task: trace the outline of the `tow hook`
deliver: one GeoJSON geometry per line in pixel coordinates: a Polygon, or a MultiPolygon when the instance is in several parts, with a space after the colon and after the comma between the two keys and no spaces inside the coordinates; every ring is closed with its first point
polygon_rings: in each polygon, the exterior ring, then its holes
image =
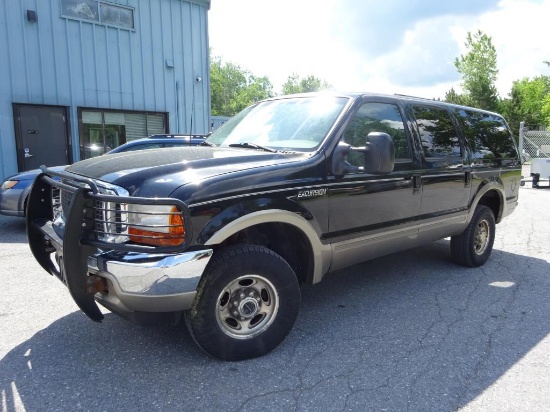
{"type": "Polygon", "coordinates": [[[56,251],[56,250],[49,239],[46,239],[44,240],[45,244],[45,251],[48,253],[52,253],[56,251]]]}
{"type": "Polygon", "coordinates": [[[103,293],[108,292],[107,284],[105,279],[97,275],[92,275],[87,277],[87,293],[89,294],[93,294],[103,292],[103,293]]]}

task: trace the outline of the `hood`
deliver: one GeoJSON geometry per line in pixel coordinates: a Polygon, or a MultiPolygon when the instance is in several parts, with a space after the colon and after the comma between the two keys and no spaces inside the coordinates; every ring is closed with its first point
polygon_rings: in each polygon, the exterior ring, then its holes
{"type": "Polygon", "coordinates": [[[272,153],[256,150],[237,148],[225,148],[197,146],[157,149],[113,154],[109,154],[75,163],[67,168],[67,171],[113,184],[124,188],[129,191],[132,196],[149,196],[166,197],[176,189],[185,184],[201,182],[205,179],[215,176],[243,170],[292,162],[304,156],[304,154],[272,153]]]}

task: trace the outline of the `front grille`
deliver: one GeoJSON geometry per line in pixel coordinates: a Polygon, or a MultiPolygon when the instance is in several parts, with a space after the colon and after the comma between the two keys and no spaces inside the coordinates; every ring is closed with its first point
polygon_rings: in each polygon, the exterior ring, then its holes
{"type": "Polygon", "coordinates": [[[108,202],[96,200],[94,206],[95,227],[95,232],[98,240],[100,240],[112,243],[120,243],[128,240],[128,203],[108,202]]]}
{"type": "Polygon", "coordinates": [[[60,189],[60,204],[63,218],[65,219],[68,215],[69,210],[71,201],[72,201],[73,196],[77,189],[75,186],[74,190],[66,189],[60,189]]]}
{"type": "Polygon", "coordinates": [[[53,225],[55,231],[62,237],[65,230],[82,230],[81,243],[102,248],[109,248],[139,252],[152,250],[152,246],[159,254],[183,250],[191,240],[186,229],[190,223],[189,212],[186,205],[179,200],[170,198],[147,198],[131,197],[126,189],[104,182],[79,176],[66,172],[52,172],[47,178],[52,189],[53,225]],[[81,215],[83,220],[80,224],[72,218],[70,228],[66,228],[66,222],[71,210],[75,207],[74,200],[77,196],[84,210],[75,213],[75,217],[81,215]]]}
{"type": "Polygon", "coordinates": [[[63,219],[64,221],[64,216],[61,197],[61,191],[60,189],[56,187],[52,187],[52,204],[53,214],[54,220],[63,219]]]}
{"type": "MultiPolygon", "coordinates": [[[[96,240],[114,243],[121,243],[128,240],[127,234],[128,228],[127,223],[128,219],[127,214],[128,205],[126,203],[108,202],[100,200],[94,200],[94,229],[96,240]]],[[[63,187],[52,187],[52,202],[54,219],[59,226],[63,227],[69,212],[74,194],[80,187],[90,187],[80,182],[67,179],[62,179],[63,187]]],[[[97,185],[101,194],[115,196],[118,194],[115,190],[97,185]]],[[[125,194],[123,189],[119,189],[125,194]]]]}

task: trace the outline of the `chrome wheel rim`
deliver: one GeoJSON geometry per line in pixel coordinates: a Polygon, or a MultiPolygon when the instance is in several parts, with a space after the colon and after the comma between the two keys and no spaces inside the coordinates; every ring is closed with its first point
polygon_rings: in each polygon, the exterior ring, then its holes
{"type": "Polygon", "coordinates": [[[238,278],[229,283],[218,296],[216,308],[216,319],[219,327],[228,336],[239,339],[249,339],[265,331],[275,319],[279,308],[279,299],[277,291],[273,284],[267,278],[257,275],[246,275],[238,278]]]}
{"type": "Polygon", "coordinates": [[[474,250],[477,255],[482,255],[487,249],[490,237],[490,226],[488,220],[483,220],[478,223],[475,231],[474,238],[474,250]]]}

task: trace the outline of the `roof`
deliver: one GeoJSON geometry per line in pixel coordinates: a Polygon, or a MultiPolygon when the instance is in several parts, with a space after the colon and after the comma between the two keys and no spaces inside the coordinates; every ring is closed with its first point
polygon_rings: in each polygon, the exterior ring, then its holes
{"type": "Polygon", "coordinates": [[[208,9],[210,9],[211,1],[212,0],[183,0],[181,1],[186,1],[190,3],[194,3],[204,5],[206,5],[208,9]]]}
{"type": "Polygon", "coordinates": [[[456,108],[480,112],[500,116],[500,114],[487,110],[474,107],[461,105],[431,98],[426,98],[395,93],[394,95],[388,94],[368,92],[350,92],[328,91],[321,91],[319,92],[301,93],[288,95],[276,96],[265,100],[274,100],[287,97],[300,97],[323,96],[346,97],[354,99],[362,97],[379,97],[399,99],[408,102],[431,103],[437,105],[443,105],[456,108]]]}

